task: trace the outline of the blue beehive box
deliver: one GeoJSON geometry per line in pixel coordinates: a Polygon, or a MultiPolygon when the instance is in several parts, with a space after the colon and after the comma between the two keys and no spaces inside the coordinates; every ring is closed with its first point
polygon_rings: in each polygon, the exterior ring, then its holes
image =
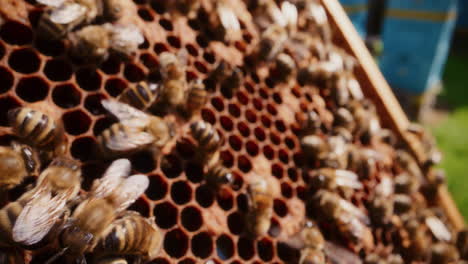
{"type": "Polygon", "coordinates": [[[460,30],[464,31],[468,31],[468,1],[466,0],[459,0],[459,13],[457,23],[457,29],[460,30]]]}
{"type": "Polygon", "coordinates": [[[343,6],[350,19],[358,32],[361,36],[361,37],[365,37],[366,32],[367,14],[367,0],[340,0],[340,2],[343,6]]]}
{"type": "Polygon", "coordinates": [[[415,94],[421,94],[440,82],[442,73],[448,54],[451,38],[455,25],[457,10],[457,0],[389,0],[383,32],[384,51],[380,61],[381,70],[392,87],[403,92],[415,94]]]}

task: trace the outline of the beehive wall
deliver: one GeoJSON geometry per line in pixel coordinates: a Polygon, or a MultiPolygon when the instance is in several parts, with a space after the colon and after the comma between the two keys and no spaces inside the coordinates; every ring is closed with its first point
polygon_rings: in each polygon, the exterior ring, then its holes
{"type": "MultiPolygon", "coordinates": [[[[296,114],[314,109],[319,112],[325,125],[331,125],[333,118],[331,111],[334,107],[324,90],[302,88],[298,85],[276,84],[267,65],[257,65],[255,70],[247,72],[240,90],[231,97],[223,93],[218,84],[208,88],[213,90],[207,105],[201,110],[201,118],[214,126],[223,138],[221,157],[225,166],[234,173],[236,180],[235,187],[216,196],[203,182],[203,168],[192,161],[195,151],[192,139],[186,134],[188,124],[184,124],[173,148],[165,148],[165,153],[155,161],[147,150],[130,156],[134,170],[149,175],[150,185],[146,193],[130,208],[146,216],[155,216],[157,225],[164,231],[164,245],[160,255],[150,263],[199,263],[200,259],[213,260],[217,263],[280,263],[296,261],[298,252],[289,250],[279,242],[297,231],[304,214],[305,184],[302,174],[303,158],[298,138],[300,125],[296,119],[296,114]],[[247,210],[246,179],[255,174],[269,176],[280,187],[274,203],[273,227],[266,237],[253,238],[246,234],[243,218],[247,210]]],[[[235,5],[242,14],[242,39],[228,44],[212,41],[200,29],[198,19],[189,19],[166,12],[166,0],[135,0],[128,8],[124,21],[137,24],[143,31],[146,39],[133,59],[124,62],[112,56],[97,68],[76,64],[67,57],[68,41],[49,42],[42,39],[34,31],[43,8],[32,1],[0,1],[4,19],[0,32],[0,109],[1,143],[6,146],[13,137],[8,125],[6,112],[16,107],[34,104],[54,114],[63,123],[69,145],[68,155],[82,162],[83,190],[87,190],[94,179],[100,177],[108,164],[95,159],[91,154],[97,147],[96,137],[114,122],[100,105],[100,99],[117,97],[128,85],[146,79],[157,81],[160,76],[148,76],[149,71],[158,66],[158,54],[165,51],[176,52],[185,48],[189,55],[186,73],[187,80],[205,79],[221,59],[242,67],[244,56],[252,51],[259,40],[259,35],[243,2],[236,1],[235,5]]],[[[366,202],[382,175],[399,173],[400,167],[390,164],[379,164],[380,173],[365,181],[363,190],[355,193],[350,201],[364,210],[366,202]]],[[[399,248],[393,244],[394,231],[374,228],[373,233],[377,245],[372,251],[386,254],[399,248]]],[[[339,235],[321,222],[324,234],[327,238],[339,240],[339,235]]],[[[385,146],[375,146],[390,160],[394,159],[394,150],[385,146]]],[[[10,200],[19,197],[26,184],[10,191],[10,200]]],[[[42,263],[47,255],[33,255],[31,263],[42,263]]],[[[355,138],[355,144],[366,144],[355,138]]],[[[34,179],[25,182],[30,184],[34,179]]]]}

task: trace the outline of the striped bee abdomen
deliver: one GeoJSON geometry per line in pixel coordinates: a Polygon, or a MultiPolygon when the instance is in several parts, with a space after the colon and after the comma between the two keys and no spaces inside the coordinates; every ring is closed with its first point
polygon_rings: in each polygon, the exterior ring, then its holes
{"type": "Polygon", "coordinates": [[[119,97],[119,101],[126,103],[138,109],[145,109],[150,107],[155,101],[157,97],[158,93],[157,85],[153,84],[149,84],[142,81],[135,85],[130,86],[126,89],[124,91],[119,97]]]}
{"type": "Polygon", "coordinates": [[[198,142],[200,148],[210,153],[215,152],[219,148],[221,141],[220,137],[217,131],[210,124],[203,121],[198,121],[190,125],[192,135],[198,142]]]}

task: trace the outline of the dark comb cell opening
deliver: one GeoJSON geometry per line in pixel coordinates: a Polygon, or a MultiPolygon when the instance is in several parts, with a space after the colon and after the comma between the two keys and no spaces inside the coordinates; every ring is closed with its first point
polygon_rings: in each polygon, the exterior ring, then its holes
{"type": "Polygon", "coordinates": [[[240,107],[236,104],[229,104],[228,109],[229,113],[234,117],[239,117],[241,115],[241,111],[240,107]]]}
{"type": "Polygon", "coordinates": [[[258,98],[254,98],[252,101],[253,104],[256,110],[261,111],[263,109],[263,105],[261,101],[262,100],[258,98]]]}
{"type": "Polygon", "coordinates": [[[52,81],[65,81],[70,79],[72,75],[72,69],[70,64],[63,60],[57,59],[54,59],[47,61],[45,66],[44,68],[44,72],[47,78],[52,81]]]}
{"type": "Polygon", "coordinates": [[[240,137],[235,135],[232,135],[231,137],[230,135],[228,140],[230,145],[234,150],[239,151],[242,147],[242,141],[240,137]]]}
{"type": "Polygon", "coordinates": [[[277,253],[279,258],[284,261],[290,263],[288,262],[293,262],[293,260],[298,260],[299,258],[299,251],[297,250],[295,250],[286,244],[281,242],[278,242],[277,245],[277,253]]]}
{"type": "Polygon", "coordinates": [[[63,84],[55,87],[52,92],[52,99],[55,104],[63,108],[71,108],[76,106],[80,103],[81,99],[81,94],[79,90],[72,84],[63,84]]]}
{"type": "Polygon", "coordinates": [[[258,155],[259,151],[259,147],[257,143],[253,141],[248,141],[246,144],[246,149],[248,154],[253,157],[258,155]]]}
{"type": "Polygon", "coordinates": [[[250,135],[250,129],[247,124],[241,121],[241,122],[238,123],[237,127],[242,136],[247,137],[250,135]]]}
{"type": "Polygon", "coordinates": [[[5,48],[4,44],[1,42],[0,43],[0,60],[2,59],[5,54],[6,51],[5,48]]]}
{"type": "Polygon", "coordinates": [[[274,251],[273,244],[271,240],[265,238],[258,242],[257,245],[258,253],[260,257],[263,261],[270,261],[273,257],[274,251]]]}
{"type": "Polygon", "coordinates": [[[173,30],[173,26],[171,21],[167,19],[161,18],[159,21],[159,23],[161,26],[162,27],[167,31],[171,31],[173,30]]]}
{"type": "Polygon", "coordinates": [[[277,215],[281,217],[282,217],[286,216],[288,212],[288,208],[286,204],[283,200],[275,199],[274,202],[274,210],[277,215]]]}
{"type": "Polygon", "coordinates": [[[276,132],[271,132],[270,135],[270,139],[273,144],[278,145],[281,143],[281,139],[279,135],[280,134],[274,133],[276,132]]]}
{"type": "Polygon", "coordinates": [[[216,60],[216,59],[213,53],[209,52],[204,52],[203,56],[204,60],[211,64],[213,64],[216,60]]]}
{"type": "Polygon", "coordinates": [[[138,212],[143,216],[145,217],[149,217],[150,209],[148,202],[144,199],[143,198],[139,198],[127,209],[130,210],[138,212]]]}
{"type": "Polygon", "coordinates": [[[284,182],[284,183],[281,184],[281,191],[282,195],[286,198],[291,198],[293,195],[293,189],[289,184],[284,182]]]}
{"type": "Polygon", "coordinates": [[[290,137],[286,137],[285,140],[284,140],[287,147],[292,150],[295,148],[295,143],[294,139],[290,137]]]}
{"type": "Polygon", "coordinates": [[[49,87],[47,83],[43,78],[34,76],[32,77],[26,77],[21,79],[18,84],[16,88],[16,94],[22,99],[28,102],[35,102],[43,100],[47,97],[49,91],[49,87]]]}
{"type": "Polygon", "coordinates": [[[287,170],[288,176],[291,180],[295,182],[296,180],[297,182],[298,177],[298,173],[296,169],[292,168],[290,168],[287,170]]]}
{"type": "Polygon", "coordinates": [[[185,173],[188,179],[192,182],[196,183],[201,182],[204,178],[203,166],[199,164],[195,163],[187,163],[185,167],[185,173]]]}
{"type": "Polygon", "coordinates": [[[168,186],[167,182],[161,175],[157,174],[155,175],[149,175],[149,186],[145,193],[148,198],[152,200],[159,200],[165,197],[168,191],[168,186]]]}
{"type": "Polygon", "coordinates": [[[181,41],[179,37],[173,36],[168,36],[167,38],[167,42],[173,47],[178,49],[181,48],[181,41]]]}
{"type": "Polygon", "coordinates": [[[192,158],[195,154],[196,150],[196,147],[193,142],[188,139],[185,138],[179,139],[176,144],[176,149],[178,153],[184,159],[188,159],[192,158]]]}
{"type": "Polygon", "coordinates": [[[220,191],[217,196],[217,200],[218,204],[223,210],[228,211],[233,208],[234,203],[234,199],[233,194],[227,191],[220,191]]]}
{"type": "Polygon", "coordinates": [[[180,205],[180,204],[184,204],[190,201],[192,197],[192,190],[190,186],[187,182],[183,181],[179,181],[172,184],[171,189],[171,197],[174,202],[180,205]]]}
{"type": "Polygon", "coordinates": [[[282,120],[277,120],[276,122],[275,120],[275,125],[277,130],[281,132],[285,132],[286,130],[286,126],[282,120]]]}
{"type": "Polygon", "coordinates": [[[249,109],[245,112],[245,116],[247,120],[251,123],[255,123],[257,121],[257,117],[254,111],[253,111],[249,109]]]}
{"type": "Polygon", "coordinates": [[[200,61],[196,61],[194,64],[195,68],[201,73],[206,74],[208,72],[208,68],[201,62],[200,61]]]}
{"type": "Polygon", "coordinates": [[[172,263],[168,260],[163,258],[157,258],[149,262],[147,263],[149,264],[168,264],[172,263]]]}
{"type": "Polygon", "coordinates": [[[230,258],[234,255],[234,244],[230,237],[226,235],[222,235],[217,239],[216,244],[217,254],[221,260],[226,260],[230,258]]]}
{"type": "Polygon", "coordinates": [[[14,45],[23,45],[31,43],[33,38],[32,31],[29,27],[21,23],[14,21],[7,21],[1,26],[0,31],[0,36],[3,40],[9,44],[14,45]]]}
{"type": "Polygon", "coordinates": [[[166,52],[170,50],[169,49],[165,43],[155,43],[153,49],[158,55],[162,53],[162,52],[166,52]]]}
{"type": "Polygon", "coordinates": [[[178,264],[195,264],[196,262],[196,261],[190,258],[187,258],[183,259],[184,260],[178,262],[178,264]]]}
{"type": "Polygon", "coordinates": [[[110,95],[114,97],[116,97],[120,95],[127,87],[127,82],[119,78],[110,78],[112,79],[108,79],[105,84],[105,89],[108,93],[110,95]]]}
{"type": "Polygon", "coordinates": [[[141,151],[132,155],[130,158],[132,166],[133,169],[141,173],[148,173],[152,171],[156,168],[156,161],[154,155],[151,151],[141,151]]]}
{"type": "Polygon", "coordinates": [[[100,67],[103,72],[107,74],[116,74],[120,71],[122,63],[122,62],[119,57],[118,57],[114,55],[110,55],[101,65],[100,67]]]}
{"type": "Polygon", "coordinates": [[[138,14],[143,20],[148,21],[153,21],[154,19],[153,15],[150,13],[152,12],[145,8],[141,8],[139,9],[138,10],[138,14]]]}
{"type": "Polygon", "coordinates": [[[167,229],[177,224],[178,212],[177,208],[172,204],[168,202],[164,202],[155,206],[153,212],[157,225],[162,228],[167,229]]]}
{"type": "Polygon", "coordinates": [[[238,212],[234,212],[229,215],[227,221],[230,232],[237,235],[243,232],[244,228],[244,215],[238,212]]]}
{"type": "Polygon", "coordinates": [[[189,240],[187,236],[182,230],[178,229],[174,229],[166,234],[165,236],[164,243],[164,248],[166,252],[166,253],[172,257],[179,258],[185,255],[188,249],[189,240]]]}
{"type": "Polygon", "coordinates": [[[181,161],[177,156],[173,155],[166,155],[161,161],[161,168],[164,174],[169,178],[175,178],[179,176],[183,170],[181,161]]]}
{"type": "Polygon", "coordinates": [[[181,213],[181,218],[182,224],[187,230],[192,232],[197,230],[201,227],[203,223],[203,219],[201,213],[199,209],[193,206],[189,206],[189,207],[184,208],[181,213]]]}
{"type": "Polygon", "coordinates": [[[150,2],[151,8],[159,14],[164,14],[162,13],[166,12],[166,0],[154,0],[150,2]]]}
{"type": "Polygon", "coordinates": [[[77,135],[87,132],[91,124],[91,120],[89,116],[87,114],[80,110],[76,110],[74,111],[68,112],[64,114],[62,118],[66,132],[71,135],[77,135]]]}
{"type": "Polygon", "coordinates": [[[249,207],[249,197],[245,194],[239,194],[237,197],[237,206],[239,209],[240,210],[244,212],[247,212],[249,207]]]}
{"type": "Polygon", "coordinates": [[[203,232],[196,235],[192,238],[192,251],[195,256],[201,258],[206,258],[210,256],[213,250],[213,242],[210,234],[206,232],[203,232]]]}
{"type": "Polygon", "coordinates": [[[261,121],[264,126],[268,128],[270,127],[272,122],[270,118],[266,115],[262,115],[261,117],[261,121]]]}
{"type": "Polygon", "coordinates": [[[214,112],[212,110],[204,108],[201,112],[201,117],[202,115],[203,120],[211,124],[214,124],[216,122],[216,118],[214,112]]]}
{"type": "Polygon", "coordinates": [[[201,206],[206,208],[211,206],[213,204],[214,200],[214,195],[212,189],[205,185],[200,185],[196,190],[195,196],[197,203],[201,206]]]}
{"type": "Polygon", "coordinates": [[[91,114],[96,115],[100,115],[106,113],[106,112],[101,103],[102,100],[107,98],[106,97],[106,96],[102,94],[98,93],[99,94],[93,94],[86,97],[84,104],[85,107],[91,114]]]}
{"type": "Polygon", "coordinates": [[[0,65],[0,93],[4,93],[8,91],[12,88],[14,81],[14,77],[10,70],[6,69],[8,68],[2,67],[0,65]]]}
{"type": "Polygon", "coordinates": [[[89,137],[82,137],[84,138],[79,138],[74,140],[71,146],[70,150],[73,157],[80,160],[81,161],[87,161],[92,159],[94,155],[92,154],[96,153],[98,146],[96,142],[93,138],[89,137]]]}
{"type": "Polygon", "coordinates": [[[237,244],[238,253],[241,258],[245,260],[248,260],[255,256],[255,247],[254,243],[251,239],[244,237],[240,237],[237,244]]]}
{"type": "Polygon", "coordinates": [[[53,40],[39,37],[35,39],[35,43],[34,44],[38,51],[45,55],[50,56],[57,56],[61,55],[64,51],[65,50],[65,46],[63,42],[59,40],[53,40]]]}
{"type": "Polygon", "coordinates": [[[289,156],[286,150],[282,149],[280,151],[279,149],[278,156],[280,160],[281,161],[286,164],[288,164],[289,160],[289,156]]]}
{"type": "Polygon", "coordinates": [[[271,169],[272,175],[279,179],[281,179],[283,176],[284,171],[282,166],[279,164],[276,163],[272,165],[271,169]]]}
{"type": "Polygon", "coordinates": [[[136,82],[140,81],[144,79],[145,75],[144,71],[140,67],[135,64],[131,64],[131,63],[126,65],[124,71],[124,75],[127,80],[131,82],[136,82]]]}
{"type": "Polygon", "coordinates": [[[14,70],[21,73],[28,74],[33,73],[38,71],[41,63],[40,59],[36,52],[32,49],[26,48],[18,49],[13,51],[9,56],[8,63],[11,67],[14,70]]]}
{"type": "Polygon", "coordinates": [[[211,103],[214,107],[216,110],[220,112],[224,110],[224,103],[222,98],[218,97],[215,97],[211,99],[211,103]]]}
{"type": "Polygon", "coordinates": [[[232,153],[226,150],[227,151],[222,151],[220,155],[222,162],[223,160],[223,165],[229,168],[231,168],[234,164],[234,157],[232,153]]]}
{"type": "Polygon", "coordinates": [[[264,155],[267,159],[272,160],[274,158],[275,152],[273,148],[271,146],[267,145],[265,147],[264,145],[263,152],[264,155]]]}
{"type": "Polygon", "coordinates": [[[232,131],[234,125],[232,119],[227,116],[224,116],[224,115],[220,117],[220,121],[221,125],[222,126],[224,130],[228,131],[232,131]]]}
{"type": "Polygon", "coordinates": [[[186,44],[185,47],[188,52],[191,56],[196,57],[198,56],[198,50],[196,46],[192,44],[186,44]]]}
{"type": "Polygon", "coordinates": [[[196,37],[196,41],[202,48],[206,48],[207,47],[209,42],[207,38],[205,36],[199,35],[196,37]]]}
{"type": "Polygon", "coordinates": [[[153,54],[147,53],[142,53],[144,54],[140,55],[140,61],[144,64],[146,68],[151,69],[149,70],[156,68],[159,64],[157,58],[152,55],[153,54]]]}
{"type": "Polygon", "coordinates": [[[254,129],[254,133],[256,138],[260,141],[264,141],[266,139],[266,135],[264,130],[262,128],[258,127],[254,129]]]}
{"type": "Polygon", "coordinates": [[[91,68],[80,68],[76,73],[75,77],[78,84],[81,88],[87,91],[93,91],[98,90],[101,86],[101,76],[95,69],[91,68]]]}
{"type": "Polygon", "coordinates": [[[106,129],[116,122],[116,120],[110,117],[105,117],[98,119],[94,124],[93,130],[93,134],[96,136],[98,136],[106,129]]]}
{"type": "Polygon", "coordinates": [[[82,175],[86,175],[86,177],[83,177],[82,187],[85,191],[89,191],[91,188],[92,184],[95,179],[101,178],[107,168],[108,165],[101,163],[87,163],[82,165],[81,169],[82,173],[82,175]]]}

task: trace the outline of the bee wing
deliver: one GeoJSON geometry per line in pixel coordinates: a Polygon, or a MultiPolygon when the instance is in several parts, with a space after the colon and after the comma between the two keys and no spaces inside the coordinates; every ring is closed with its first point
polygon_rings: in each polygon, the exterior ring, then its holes
{"type": "Polygon", "coordinates": [[[140,131],[136,129],[128,130],[128,133],[125,134],[123,133],[116,134],[116,135],[106,142],[106,147],[112,150],[117,151],[128,151],[133,150],[146,145],[150,144],[155,141],[154,136],[148,133],[140,131]]]}
{"type": "Polygon", "coordinates": [[[85,7],[79,4],[75,3],[67,3],[69,4],[65,4],[61,5],[53,10],[50,16],[51,21],[54,23],[59,24],[66,24],[70,23],[74,21],[80,17],[84,16],[87,10],[85,7]]]}
{"type": "Polygon", "coordinates": [[[362,189],[363,187],[362,183],[359,182],[357,174],[351,171],[345,170],[336,170],[335,172],[336,178],[336,182],[339,186],[343,186],[348,187],[355,189],[362,189]]]}
{"type": "Polygon", "coordinates": [[[66,1],[64,0],[35,0],[39,3],[50,7],[58,7],[64,3],[66,1]]]}
{"type": "Polygon", "coordinates": [[[363,223],[367,225],[370,223],[369,219],[366,214],[364,214],[361,210],[351,203],[343,199],[340,199],[340,207],[352,215],[357,218],[363,223]]]}
{"type": "Polygon", "coordinates": [[[309,12],[310,16],[314,19],[317,24],[322,25],[326,24],[328,22],[327,15],[325,10],[320,4],[314,3],[313,2],[309,4],[309,12]]]}
{"type": "Polygon", "coordinates": [[[116,211],[120,212],[124,211],[129,206],[145,192],[149,185],[149,181],[147,176],[139,174],[133,175],[124,180],[120,185],[118,192],[114,200],[116,204],[116,211]]]}
{"type": "Polygon", "coordinates": [[[12,230],[14,241],[26,245],[32,245],[37,243],[45,237],[65,210],[66,206],[66,202],[69,195],[69,192],[58,195],[52,198],[50,192],[44,192],[39,195],[35,195],[32,200],[28,202],[19,215],[12,230]]]}
{"type": "Polygon", "coordinates": [[[138,27],[134,25],[130,24],[131,25],[116,25],[108,26],[108,27],[112,33],[112,41],[117,44],[115,45],[122,46],[127,46],[129,43],[139,45],[143,43],[144,39],[143,35],[138,27]]]}
{"type": "Polygon", "coordinates": [[[297,25],[298,16],[298,12],[296,6],[288,1],[286,1],[282,3],[281,7],[281,11],[283,15],[283,16],[286,20],[288,25],[293,26],[297,25]]]}
{"type": "Polygon", "coordinates": [[[432,233],[438,240],[447,242],[451,241],[452,235],[445,224],[438,218],[436,217],[427,217],[425,220],[426,225],[428,226],[432,233]]]}
{"type": "Polygon", "coordinates": [[[273,20],[275,24],[280,25],[278,26],[284,27],[287,25],[287,21],[282,12],[274,2],[273,2],[269,5],[268,10],[268,12],[273,20]]]}
{"type": "Polygon", "coordinates": [[[225,29],[236,30],[240,30],[240,24],[238,19],[236,15],[232,9],[223,4],[220,4],[217,9],[218,15],[221,21],[221,23],[225,29]]]}
{"type": "Polygon", "coordinates": [[[114,100],[110,100],[106,99],[101,101],[101,103],[105,109],[118,118],[121,122],[127,126],[134,127],[144,127],[148,125],[149,121],[148,115],[142,111],[139,110],[124,103],[114,100]]]}
{"type": "Polygon", "coordinates": [[[381,182],[377,185],[376,190],[376,192],[384,197],[387,197],[394,193],[394,189],[393,182],[391,178],[387,176],[384,176],[381,180],[381,182]]]}
{"type": "Polygon", "coordinates": [[[331,263],[336,264],[362,264],[362,263],[361,259],[357,255],[345,248],[334,243],[326,241],[325,244],[324,250],[331,263]]]}
{"type": "Polygon", "coordinates": [[[91,197],[100,198],[106,197],[112,193],[119,185],[122,181],[122,179],[128,176],[130,172],[131,168],[131,162],[127,159],[119,159],[112,162],[112,163],[105,172],[103,176],[99,179],[94,180],[91,190],[91,197]]]}

